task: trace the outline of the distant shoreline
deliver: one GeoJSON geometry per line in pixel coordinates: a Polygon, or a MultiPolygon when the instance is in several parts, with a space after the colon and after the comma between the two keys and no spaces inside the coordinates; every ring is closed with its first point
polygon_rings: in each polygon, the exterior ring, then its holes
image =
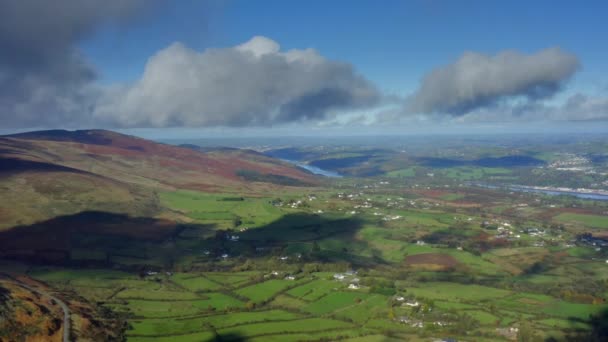
{"type": "Polygon", "coordinates": [[[526,192],[541,193],[551,195],[569,195],[584,199],[588,199],[608,201],[608,191],[604,190],[586,189],[585,188],[577,189],[562,187],[527,186],[523,185],[492,185],[480,183],[472,183],[472,185],[493,189],[506,189],[514,191],[526,192]]]}

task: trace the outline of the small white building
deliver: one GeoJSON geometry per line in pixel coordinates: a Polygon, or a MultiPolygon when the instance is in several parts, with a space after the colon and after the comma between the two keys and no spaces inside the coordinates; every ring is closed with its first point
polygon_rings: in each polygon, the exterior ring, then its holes
{"type": "Polygon", "coordinates": [[[407,302],[403,304],[411,307],[416,307],[420,306],[420,303],[417,301],[407,301],[407,302]]]}

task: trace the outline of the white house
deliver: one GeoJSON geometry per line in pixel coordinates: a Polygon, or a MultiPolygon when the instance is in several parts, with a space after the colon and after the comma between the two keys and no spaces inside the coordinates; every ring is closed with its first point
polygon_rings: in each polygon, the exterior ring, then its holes
{"type": "Polygon", "coordinates": [[[405,303],[404,304],[411,307],[417,307],[421,304],[419,302],[415,301],[408,301],[405,303]]]}

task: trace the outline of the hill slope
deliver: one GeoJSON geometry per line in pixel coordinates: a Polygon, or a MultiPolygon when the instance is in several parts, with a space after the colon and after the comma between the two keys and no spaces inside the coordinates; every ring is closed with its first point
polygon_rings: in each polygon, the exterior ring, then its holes
{"type": "Polygon", "coordinates": [[[103,130],[85,130],[75,131],[54,130],[24,133],[0,137],[0,191],[4,192],[0,200],[0,230],[19,225],[29,224],[61,215],[67,215],[89,210],[122,213],[135,216],[154,217],[163,214],[155,192],[161,190],[186,189],[214,192],[253,192],[282,185],[301,185],[316,184],[314,176],[283,162],[254,153],[238,150],[198,151],[194,149],[162,144],[140,138],[103,130]]]}

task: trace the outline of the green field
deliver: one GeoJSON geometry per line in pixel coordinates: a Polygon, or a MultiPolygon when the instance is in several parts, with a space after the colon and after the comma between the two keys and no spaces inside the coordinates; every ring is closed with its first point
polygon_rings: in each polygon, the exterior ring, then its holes
{"type": "Polygon", "coordinates": [[[209,194],[200,192],[188,191],[179,191],[175,192],[165,192],[160,194],[160,198],[163,204],[170,208],[183,211],[191,218],[202,223],[214,223],[226,227],[232,227],[235,219],[240,219],[243,225],[250,227],[256,227],[268,224],[282,217],[283,213],[280,209],[270,204],[270,198],[243,198],[228,194],[209,194]]]}
{"type": "Polygon", "coordinates": [[[412,167],[409,168],[401,169],[388,172],[386,175],[389,177],[396,178],[407,178],[414,177],[416,174],[416,168],[412,167]]]}
{"type": "Polygon", "coordinates": [[[295,286],[297,285],[296,281],[288,280],[280,280],[270,280],[260,283],[243,288],[236,291],[238,295],[248,298],[254,302],[263,302],[268,300],[274,297],[278,293],[285,290],[289,287],[295,286]]]}
{"type": "Polygon", "coordinates": [[[553,218],[560,222],[576,224],[581,224],[588,227],[599,228],[608,228],[608,215],[605,216],[595,215],[579,214],[571,213],[562,213],[553,218]]]}
{"type": "MultiPolygon", "coordinates": [[[[388,333],[398,339],[424,341],[437,336],[457,336],[464,340],[470,332],[496,338],[496,329],[517,326],[523,319],[537,329],[560,333],[572,328],[571,319],[584,320],[607,306],[601,304],[608,296],[603,285],[608,277],[601,253],[589,246],[563,246],[577,236],[565,230],[553,232],[546,224],[547,236],[535,237],[519,232],[519,227],[544,225],[534,217],[543,211],[529,206],[514,210],[511,198],[481,208],[449,207],[447,202],[463,199],[485,201],[484,194],[468,193],[466,189],[441,190],[441,197],[409,195],[391,189],[371,190],[364,194],[347,180],[339,180],[343,190],[286,196],[281,198],[262,197],[254,198],[186,191],[160,193],[161,202],[176,213],[192,219],[176,235],[162,242],[146,241],[135,245],[106,237],[102,242],[112,247],[106,252],[91,238],[93,249],[79,247],[70,254],[74,261],[112,262],[114,269],[99,267],[84,269],[53,267],[33,267],[28,270],[29,275],[56,287],[73,291],[125,317],[129,327],[125,333],[129,341],[190,341],[211,340],[217,336],[236,340],[246,338],[251,341],[374,340],[388,333]],[[521,234],[521,238],[498,242],[493,236],[499,232],[479,226],[486,219],[497,225],[504,221],[513,222],[512,235],[521,234]],[[449,267],[413,266],[408,262],[417,258],[448,262],[449,267]],[[526,222],[500,216],[526,212],[526,222]],[[356,274],[339,275],[351,269],[361,271],[356,274]],[[238,241],[228,240],[230,235],[238,235],[238,241]],[[562,235],[561,242],[548,244],[562,235]]],[[[502,169],[458,169],[444,169],[451,177],[466,179],[507,174],[502,169]]],[[[555,220],[580,223],[595,228],[602,228],[604,216],[561,214],[555,220]]],[[[399,177],[416,177],[413,170],[406,169],[399,177]]]]}

